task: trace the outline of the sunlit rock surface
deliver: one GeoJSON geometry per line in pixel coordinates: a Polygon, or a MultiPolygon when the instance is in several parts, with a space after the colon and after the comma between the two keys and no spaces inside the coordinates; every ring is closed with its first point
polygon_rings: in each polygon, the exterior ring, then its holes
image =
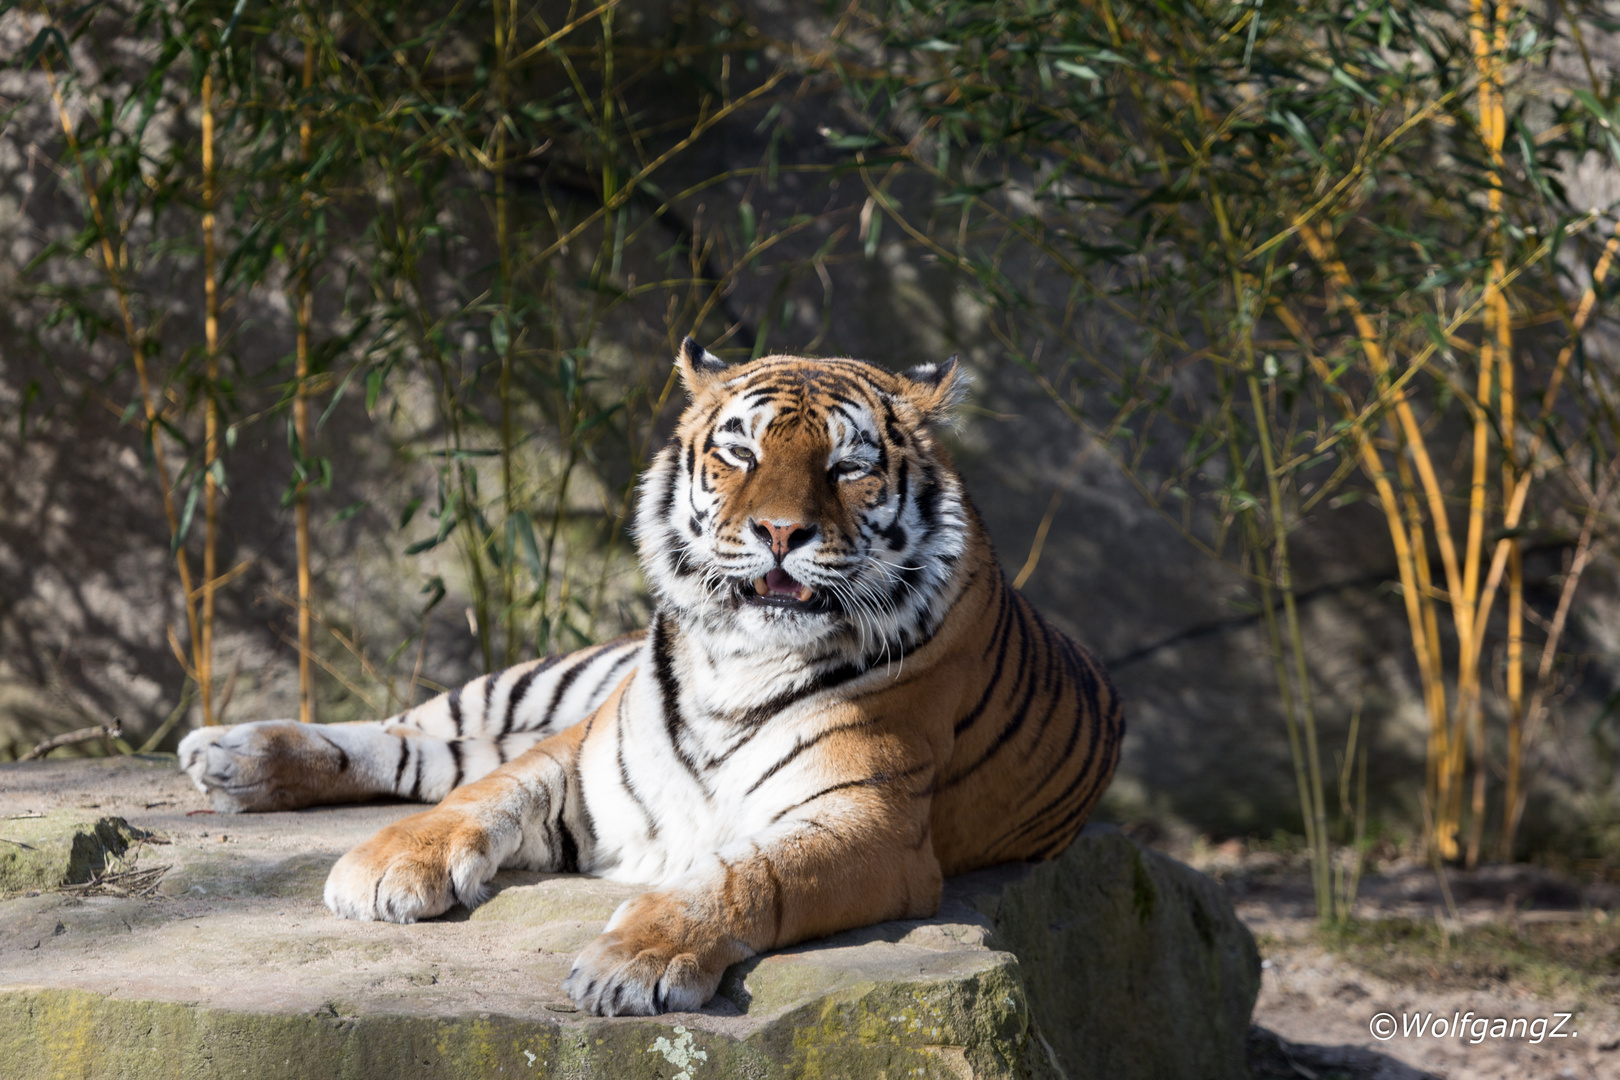
{"type": "Polygon", "coordinates": [[[24,1078],[293,1077],[598,1077],[696,1080],[707,1077],[1238,1077],[1260,970],[1254,944],[1211,881],[1112,832],[1090,832],[1054,863],[1003,867],[951,880],[936,919],[883,924],[753,959],[729,970],[718,995],[703,1012],[611,1021],[578,1015],[559,986],[574,956],[634,887],[566,875],[502,874],[493,898],[476,911],[412,926],[338,921],[319,902],[328,867],[351,844],[420,806],[389,804],[234,817],[212,814],[166,758],[0,764],[0,848],[56,853],[0,900],[0,1076],[24,1078]]]}

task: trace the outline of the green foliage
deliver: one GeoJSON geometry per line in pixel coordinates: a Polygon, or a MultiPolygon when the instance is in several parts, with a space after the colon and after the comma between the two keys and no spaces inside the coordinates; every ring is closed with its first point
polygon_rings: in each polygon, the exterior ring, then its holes
{"type": "MultiPolygon", "coordinates": [[[[173,548],[193,543],[204,451],[197,430],[204,400],[220,407],[231,447],[245,428],[284,423],[292,463],[284,503],[328,489],[343,466],[321,433],[338,410],[362,408],[415,459],[433,463],[438,484],[400,518],[400,551],[424,561],[429,610],[447,594],[436,571],[451,550],[463,574],[486,667],[590,642],[635,618],[609,580],[623,563],[631,486],[673,404],[668,358],[683,333],[727,336],[717,317],[731,276],[710,269],[717,246],[742,264],[779,240],[784,226],[748,217],[740,246],[719,226],[666,247],[656,234],[680,218],[657,182],[661,171],[722,120],[761,101],[787,70],[732,93],[725,73],[735,52],[749,57],[749,29],[728,14],[673,13],[660,48],[618,45],[614,0],[599,6],[497,3],[165,4],[117,1],[80,6],[45,5],[23,15],[37,32],[16,66],[41,73],[39,103],[56,87],[73,133],[63,190],[84,206],[84,229],[45,248],[26,271],[32,294],[56,306],[46,331],[69,325],[85,347],[110,338],[145,350],[159,412],[148,433],[182,453],[172,484],[178,506],[173,548]],[[227,297],[221,377],[208,378],[194,318],[173,317],[172,289],[195,305],[202,197],[197,98],[204,74],[214,78],[221,227],[220,291],[227,297]],[[305,274],[317,300],[308,377],[295,379],[291,317],[305,274]],[[299,392],[314,398],[310,446],[299,439],[290,407],[299,392]],[[108,240],[119,272],[87,276],[108,240]],[[266,360],[266,340],[287,350],[266,360]]],[[[85,372],[58,364],[62,381],[82,384],[85,372]]],[[[26,437],[29,397],[16,422],[26,437]]]]}
{"type": "MultiPolygon", "coordinates": [[[[420,563],[427,610],[464,587],[486,667],[599,639],[634,619],[618,607],[632,485],[678,403],[667,358],[688,331],[735,357],[819,349],[832,326],[830,265],[874,263],[895,245],[955,275],[983,307],[985,335],[1201,550],[1242,568],[1271,634],[1321,903],[1329,907],[1329,822],[1289,544],[1304,521],[1379,506],[1387,516],[1433,722],[1459,748],[1479,710],[1466,661],[1448,675],[1438,659],[1462,649],[1483,563],[1528,537],[1575,531],[1606,505],[1617,434],[1610,362],[1571,300],[1591,283],[1613,209],[1574,204],[1568,177],[1583,162],[1620,162],[1615,89],[1595,78],[1584,37],[1602,26],[1582,8],[1481,7],[1480,26],[1453,0],[1188,3],[891,0],[802,10],[829,35],[816,53],[727,6],[377,0],[290,4],[110,0],[19,9],[30,43],[12,62],[58,86],[74,144],[57,152],[62,188],[85,212],[26,267],[25,286],[54,309],[39,335],[118,362],[90,373],[57,365],[60,380],[128,396],[125,359],[143,348],[155,374],[147,445],[178,453],[174,546],[184,553],[204,470],[202,402],[219,405],[228,445],[214,478],[227,482],[240,434],[287,425],[289,501],[339,485],[348,467],[331,433],[340,417],[364,414],[435,478],[398,515],[397,551],[420,563]],[[172,313],[177,292],[195,309],[202,195],[197,104],[205,73],[217,82],[224,367],[209,378],[195,317],[172,313]],[[772,215],[765,197],[787,172],[861,193],[772,215]],[[713,140],[737,130],[762,140],[758,166],[701,176],[713,140]],[[317,299],[308,377],[296,379],[290,311],[306,274],[317,299]],[[1494,294],[1508,295],[1514,352],[1492,369],[1486,329],[1494,294]],[[1475,568],[1466,589],[1427,568],[1444,532],[1475,568]],[[1468,439],[1492,461],[1485,492],[1459,456],[1425,449],[1468,439]],[[819,330],[807,341],[789,336],[804,312],[812,273],[824,288],[819,330]],[[1515,518],[1503,471],[1547,491],[1515,518]],[[1422,659],[1423,618],[1442,614],[1454,639],[1422,659]],[[300,393],[318,418],[306,446],[290,417],[300,393]],[[726,298],[745,279],[759,297],[739,316],[726,298]],[[817,143],[795,111],[815,99],[817,143]]],[[[1492,718],[1522,717],[1532,744],[1545,677],[1531,702],[1496,700],[1492,718]]],[[[20,439],[41,421],[40,389],[25,389],[15,422],[20,439]]],[[[1473,665],[1493,664],[1489,687],[1508,663],[1475,641],[1473,665]]],[[[146,402],[117,402],[130,423],[142,422],[146,402]]],[[[383,665],[412,666],[409,639],[383,665]]]]}
{"type": "MultiPolygon", "coordinates": [[[[1432,842],[1444,858],[1459,857],[1469,754],[1476,779],[1468,812],[1467,860],[1478,858],[1487,805],[1481,634],[1502,581],[1513,613],[1523,593],[1516,546],[1527,527],[1513,490],[1533,479],[1591,524],[1608,499],[1617,432],[1608,359],[1582,349],[1584,385],[1553,407],[1572,354],[1590,328],[1565,298],[1602,273],[1591,236],[1612,208],[1573,205],[1564,181],[1571,167],[1620,148],[1611,133],[1612,89],[1598,84],[1585,51],[1583,12],[1520,9],[1508,4],[1342,0],[1320,4],[895,2],[874,8],[867,30],[884,42],[883,66],[850,78],[866,122],[855,166],[875,201],[908,236],[975,286],[997,339],[1197,547],[1246,569],[1267,619],[1322,915],[1333,909],[1329,827],[1306,645],[1295,603],[1290,537],[1306,518],[1353,504],[1358,471],[1387,518],[1432,724],[1427,805],[1432,842]],[[924,214],[888,193],[918,174],[931,181],[935,198],[924,214]],[[1448,675],[1435,622],[1443,602],[1460,657],[1448,675]],[[1473,430],[1472,460],[1427,447],[1473,430]],[[1430,531],[1445,570],[1429,583],[1430,531]],[[1502,521],[1487,546],[1483,523],[1502,521]]],[[[1499,844],[1509,851],[1523,801],[1520,752],[1539,730],[1549,662],[1527,708],[1522,691],[1522,615],[1510,614],[1497,746],[1508,760],[1499,844]]]]}

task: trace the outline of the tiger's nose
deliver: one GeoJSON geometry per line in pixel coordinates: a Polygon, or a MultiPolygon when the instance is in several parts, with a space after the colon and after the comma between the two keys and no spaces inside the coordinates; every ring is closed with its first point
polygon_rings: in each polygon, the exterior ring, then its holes
{"type": "Polygon", "coordinates": [[[774,556],[780,561],[788,553],[813,539],[819,533],[819,525],[806,525],[795,522],[781,522],[750,519],[749,524],[753,532],[768,545],[774,556]]]}

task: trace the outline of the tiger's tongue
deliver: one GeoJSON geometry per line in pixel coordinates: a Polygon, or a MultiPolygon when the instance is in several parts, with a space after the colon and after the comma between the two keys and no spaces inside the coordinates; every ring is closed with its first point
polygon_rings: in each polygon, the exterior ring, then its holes
{"type": "Polygon", "coordinates": [[[765,582],[771,595],[781,595],[797,597],[801,590],[802,586],[784,570],[779,567],[771,570],[765,575],[765,582]]]}
{"type": "Polygon", "coordinates": [[[778,567],[769,571],[764,576],[754,579],[753,588],[756,594],[762,597],[788,597],[803,603],[808,603],[814,595],[814,591],[809,587],[798,582],[784,570],[778,567]]]}

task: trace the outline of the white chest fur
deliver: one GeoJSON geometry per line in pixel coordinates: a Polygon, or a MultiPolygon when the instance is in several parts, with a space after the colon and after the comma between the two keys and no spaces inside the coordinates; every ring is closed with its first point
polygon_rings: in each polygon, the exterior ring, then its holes
{"type": "Polygon", "coordinates": [[[659,636],[656,629],[645,645],[635,673],[615,709],[604,709],[595,719],[605,730],[585,743],[580,759],[581,783],[596,840],[590,871],[615,880],[659,886],[672,882],[734,842],[767,832],[784,814],[834,781],[815,752],[793,752],[813,739],[825,722],[825,692],[814,691],[817,668],[785,657],[716,662],[674,645],[659,659],[659,636]]]}

